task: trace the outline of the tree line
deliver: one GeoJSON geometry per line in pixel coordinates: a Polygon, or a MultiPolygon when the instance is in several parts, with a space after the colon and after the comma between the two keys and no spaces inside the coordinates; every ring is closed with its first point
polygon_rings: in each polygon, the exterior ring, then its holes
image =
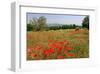
{"type": "Polygon", "coordinates": [[[85,28],[89,29],[89,16],[87,16],[83,19],[82,24],[82,26],[81,26],[74,24],[68,25],[70,24],[52,24],[52,26],[49,25],[51,24],[47,24],[47,20],[44,16],[40,16],[37,20],[37,18],[33,18],[27,25],[27,31],[41,31],[46,30],[44,31],[53,30],[66,29],[75,29],[77,27],[81,28],[85,28]]]}

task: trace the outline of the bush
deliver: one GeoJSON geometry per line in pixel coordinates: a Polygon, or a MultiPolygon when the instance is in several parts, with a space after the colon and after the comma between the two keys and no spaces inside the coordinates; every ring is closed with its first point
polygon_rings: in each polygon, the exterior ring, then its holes
{"type": "Polygon", "coordinates": [[[32,31],[33,30],[33,26],[31,24],[27,24],[27,31],[32,31]]]}

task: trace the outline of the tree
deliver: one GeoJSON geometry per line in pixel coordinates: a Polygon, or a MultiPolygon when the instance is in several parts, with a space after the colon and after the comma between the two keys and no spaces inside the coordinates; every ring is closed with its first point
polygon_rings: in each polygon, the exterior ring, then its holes
{"type": "Polygon", "coordinates": [[[33,25],[33,31],[37,31],[44,30],[45,29],[47,24],[46,23],[46,18],[44,16],[40,16],[37,20],[37,18],[33,18],[30,22],[31,25],[33,25]]]}
{"type": "Polygon", "coordinates": [[[82,27],[85,28],[89,29],[89,16],[87,16],[83,19],[82,23],[82,27]]]}
{"type": "Polygon", "coordinates": [[[76,27],[76,25],[74,23],[73,26],[74,30],[76,27]]]}
{"type": "Polygon", "coordinates": [[[38,30],[44,30],[45,29],[47,24],[46,23],[46,18],[44,16],[40,16],[42,17],[39,17],[38,22],[38,27],[39,25],[38,30]]]}
{"type": "Polygon", "coordinates": [[[30,20],[30,24],[32,25],[33,29],[33,31],[37,31],[38,29],[38,19],[36,18],[32,18],[34,19],[30,20]]]}

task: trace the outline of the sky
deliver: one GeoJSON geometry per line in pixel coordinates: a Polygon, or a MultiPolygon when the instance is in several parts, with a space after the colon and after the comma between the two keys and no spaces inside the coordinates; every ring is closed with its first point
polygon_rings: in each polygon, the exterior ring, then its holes
{"type": "Polygon", "coordinates": [[[81,26],[82,24],[82,20],[87,16],[83,15],[75,15],[61,14],[53,14],[39,13],[29,13],[25,14],[27,15],[27,23],[30,23],[28,22],[34,18],[40,18],[38,17],[43,16],[47,19],[47,23],[50,24],[76,24],[81,26]]]}

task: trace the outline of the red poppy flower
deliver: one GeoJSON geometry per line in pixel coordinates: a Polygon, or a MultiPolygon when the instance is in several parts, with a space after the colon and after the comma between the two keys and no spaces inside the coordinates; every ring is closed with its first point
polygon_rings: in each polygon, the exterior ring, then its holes
{"type": "Polygon", "coordinates": [[[66,42],[59,42],[59,44],[64,44],[66,42]]]}
{"type": "Polygon", "coordinates": [[[67,54],[69,52],[66,50],[64,50],[64,54],[67,54]]]}
{"type": "Polygon", "coordinates": [[[54,47],[56,45],[53,43],[49,43],[48,46],[50,47],[54,47]]]}
{"type": "Polygon", "coordinates": [[[58,55],[57,58],[60,59],[65,58],[61,55],[58,55]]]}
{"type": "Polygon", "coordinates": [[[34,47],[35,50],[39,50],[43,48],[39,45],[38,45],[34,47]]]}
{"type": "Polygon", "coordinates": [[[31,52],[31,49],[27,49],[27,52],[31,52]]]}
{"type": "Polygon", "coordinates": [[[48,40],[48,42],[55,42],[52,40],[48,40]]]}
{"type": "Polygon", "coordinates": [[[71,47],[67,47],[66,50],[72,50],[72,48],[71,47]]]}
{"type": "Polygon", "coordinates": [[[36,57],[37,55],[38,54],[32,53],[31,52],[31,57],[36,57]]]}
{"type": "Polygon", "coordinates": [[[49,51],[50,53],[54,53],[55,52],[53,48],[50,48],[49,51]]]}
{"type": "Polygon", "coordinates": [[[48,50],[44,50],[44,55],[48,56],[50,53],[50,51],[48,50]]]}
{"type": "Polygon", "coordinates": [[[58,47],[58,52],[59,54],[62,50],[62,47],[58,47]]]}
{"type": "Polygon", "coordinates": [[[68,53],[67,56],[69,57],[73,57],[75,55],[72,53],[68,53]]]}

